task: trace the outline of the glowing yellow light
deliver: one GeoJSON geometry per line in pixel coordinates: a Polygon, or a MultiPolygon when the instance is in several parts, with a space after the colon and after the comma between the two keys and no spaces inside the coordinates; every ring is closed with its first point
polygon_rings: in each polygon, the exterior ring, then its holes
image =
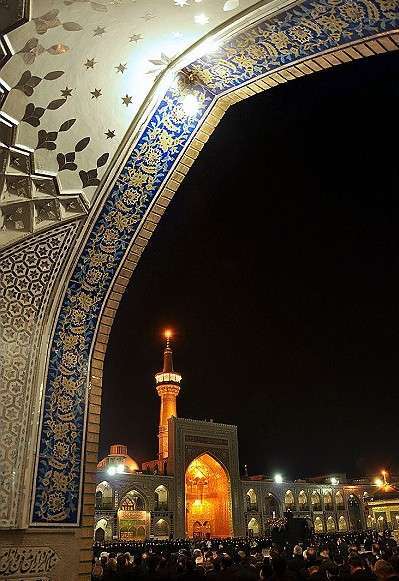
{"type": "Polygon", "coordinates": [[[170,339],[173,335],[173,333],[171,329],[166,329],[164,332],[164,337],[168,339],[170,339]]]}
{"type": "Polygon", "coordinates": [[[221,537],[231,536],[232,530],[231,518],[228,508],[231,498],[231,491],[229,478],[225,470],[217,461],[207,454],[205,454],[195,460],[188,466],[185,479],[186,503],[187,509],[186,526],[187,534],[191,537],[199,533],[203,534],[208,533],[214,536],[221,537]],[[207,524],[199,524],[199,522],[207,524]]]}
{"type": "Polygon", "coordinates": [[[383,486],[383,482],[381,478],[377,478],[374,480],[374,484],[378,486],[378,487],[382,487],[383,486]]]}

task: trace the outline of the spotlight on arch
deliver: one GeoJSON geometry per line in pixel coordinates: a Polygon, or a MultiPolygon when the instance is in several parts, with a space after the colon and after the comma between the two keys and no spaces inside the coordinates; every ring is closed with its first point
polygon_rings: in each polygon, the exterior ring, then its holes
{"type": "Polygon", "coordinates": [[[332,477],[330,480],[331,484],[334,485],[334,486],[339,484],[339,480],[335,477],[332,477]]]}
{"type": "Polygon", "coordinates": [[[183,109],[186,115],[188,116],[192,116],[196,114],[198,110],[200,105],[198,99],[192,94],[187,94],[183,99],[182,103],[183,109]]]}
{"type": "Polygon", "coordinates": [[[279,473],[277,474],[275,474],[274,479],[275,482],[279,484],[281,484],[283,482],[283,478],[281,474],[279,473]]]}
{"type": "Polygon", "coordinates": [[[220,41],[210,39],[206,39],[208,40],[205,40],[202,46],[203,50],[203,54],[209,54],[215,52],[219,49],[221,45],[220,41]]]}

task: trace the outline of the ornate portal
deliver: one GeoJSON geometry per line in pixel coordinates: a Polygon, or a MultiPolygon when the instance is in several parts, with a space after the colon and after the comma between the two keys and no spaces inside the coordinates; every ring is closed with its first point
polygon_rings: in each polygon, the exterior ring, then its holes
{"type": "Polygon", "coordinates": [[[231,489],[229,476],[221,464],[208,454],[204,454],[191,462],[186,472],[185,488],[186,492],[186,536],[191,537],[203,538],[210,537],[223,537],[232,536],[233,529],[229,509],[229,505],[231,501],[231,489]]]}

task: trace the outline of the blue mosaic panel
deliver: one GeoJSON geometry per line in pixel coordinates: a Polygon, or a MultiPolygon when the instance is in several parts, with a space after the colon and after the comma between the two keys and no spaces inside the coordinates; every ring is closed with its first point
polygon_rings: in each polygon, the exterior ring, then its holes
{"type": "Polygon", "coordinates": [[[111,192],[95,224],[68,286],[56,328],[51,350],[45,398],[33,517],[33,523],[57,523],[72,524],[77,522],[78,516],[81,461],[84,433],[86,386],[90,351],[97,322],[110,285],[135,233],[141,224],[144,215],[197,126],[201,117],[210,105],[213,96],[207,91],[197,91],[197,97],[201,105],[199,111],[192,117],[185,116],[178,89],[172,89],[167,92],[134,149],[128,161],[111,192]]]}
{"type": "Polygon", "coordinates": [[[196,87],[201,101],[200,111],[194,117],[187,117],[182,108],[179,92],[173,88],[167,92],[140,139],[105,203],[92,231],[68,286],[57,324],[50,354],[50,362],[45,394],[33,516],[33,522],[39,524],[78,524],[80,499],[79,494],[82,468],[81,461],[84,442],[85,401],[90,352],[95,330],[108,289],[149,206],[155,199],[178,157],[184,150],[206,111],[210,108],[214,94],[238,87],[284,65],[346,43],[399,28],[399,12],[397,0],[331,0],[303,3],[238,35],[214,55],[207,56],[189,67],[198,83],[196,87]]]}

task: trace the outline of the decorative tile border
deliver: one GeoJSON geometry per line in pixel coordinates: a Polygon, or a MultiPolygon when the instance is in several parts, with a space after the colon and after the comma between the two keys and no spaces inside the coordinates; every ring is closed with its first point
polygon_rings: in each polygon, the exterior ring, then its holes
{"type": "Polygon", "coordinates": [[[0,460],[0,527],[15,527],[20,494],[24,473],[24,452],[27,446],[28,430],[28,420],[32,411],[31,404],[37,394],[32,392],[32,387],[35,383],[35,374],[38,364],[41,336],[52,287],[68,253],[77,230],[78,224],[72,223],[61,226],[27,241],[20,246],[3,251],[0,267],[0,396],[0,445],[2,452],[0,460]]]}
{"type": "MultiPolygon", "coordinates": [[[[249,89],[242,86],[278,69],[276,84],[300,75],[280,72],[281,68],[323,52],[328,48],[337,50],[348,42],[393,31],[399,27],[399,13],[395,0],[332,0],[316,2],[306,2],[239,35],[227,44],[228,54],[222,49],[223,55],[204,59],[190,66],[186,72],[192,76],[202,106],[196,116],[188,118],[184,115],[178,88],[168,91],[145,129],[101,211],[68,286],[57,324],[50,355],[36,483],[36,493],[32,519],[34,524],[71,525],[79,523],[80,493],[85,424],[99,424],[99,403],[92,405],[87,414],[86,387],[90,363],[92,376],[102,372],[103,357],[90,361],[92,345],[108,290],[113,289],[107,300],[115,300],[115,310],[127,283],[118,288],[112,286],[119,267],[133,243],[140,249],[144,248],[152,230],[140,230],[150,208],[159,209],[160,216],[180,183],[165,183],[179,158],[190,167],[199,151],[189,142],[197,130],[212,118],[211,106],[215,101],[214,94],[235,89],[238,95],[237,99],[226,97],[223,106],[216,104],[221,116],[229,104],[263,88],[249,89]],[[289,43],[282,36],[274,37],[274,50],[269,37],[280,32],[288,37],[289,43]]],[[[101,323],[110,326],[113,318],[102,314],[101,323]]],[[[96,467],[94,457],[91,463],[86,461],[86,472],[96,467]]]]}
{"type": "Polygon", "coordinates": [[[196,127],[200,117],[210,104],[212,97],[208,90],[197,91],[202,106],[195,117],[185,117],[180,98],[180,92],[177,87],[167,92],[145,130],[110,194],[89,238],[85,250],[76,267],[66,293],[56,329],[49,362],[48,381],[45,398],[33,522],[75,524],[79,516],[79,497],[86,400],[86,382],[91,346],[101,309],[118,267],[124,256],[137,229],[165,179],[196,127]]]}
{"type": "Polygon", "coordinates": [[[325,2],[315,1],[305,2],[293,7],[276,17],[261,22],[230,40],[219,50],[204,57],[198,62],[189,65],[188,70],[200,83],[210,89],[216,96],[243,85],[255,79],[266,75],[276,69],[336,48],[337,46],[356,42],[365,38],[397,28],[399,20],[399,10],[397,0],[331,0],[325,2]]]}

